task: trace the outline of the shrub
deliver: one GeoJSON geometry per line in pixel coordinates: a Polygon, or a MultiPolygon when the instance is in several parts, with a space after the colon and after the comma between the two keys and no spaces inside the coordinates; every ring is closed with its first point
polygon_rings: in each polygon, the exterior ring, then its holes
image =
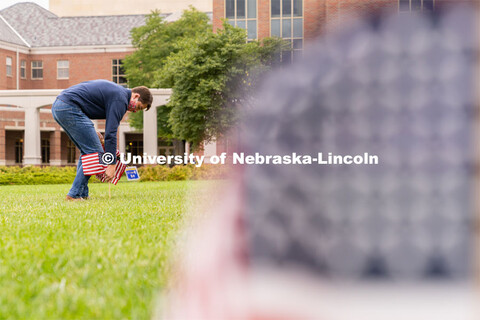
{"type": "Polygon", "coordinates": [[[171,168],[168,174],[167,179],[168,181],[172,181],[189,180],[192,175],[192,170],[190,166],[176,166],[172,168],[171,168]]]}
{"type": "Polygon", "coordinates": [[[203,180],[222,179],[226,177],[231,167],[223,165],[217,165],[205,164],[199,167],[192,164],[187,165],[182,165],[171,168],[161,165],[145,167],[140,167],[139,169],[140,181],[168,181],[191,180],[203,180]]]}
{"type": "Polygon", "coordinates": [[[166,181],[168,176],[169,168],[165,166],[163,166],[157,165],[159,166],[154,166],[142,167],[138,168],[139,173],[140,177],[140,181],[166,181]]]}
{"type": "MultiPolygon", "coordinates": [[[[73,182],[76,174],[76,166],[63,167],[49,166],[43,167],[29,166],[31,167],[5,166],[0,166],[0,185],[29,185],[52,184],[69,184],[73,182]]],[[[176,166],[172,168],[163,165],[140,167],[138,169],[140,177],[140,181],[171,181],[194,180],[208,180],[225,178],[231,167],[220,165],[205,164],[199,167],[192,165],[176,166]]],[[[101,182],[94,177],[89,181],[95,183],[101,182]]]]}
{"type": "Polygon", "coordinates": [[[0,169],[0,185],[7,185],[46,184],[51,184],[72,183],[75,177],[76,171],[76,167],[37,167],[33,166],[29,167],[10,167],[2,166],[0,169]]]}

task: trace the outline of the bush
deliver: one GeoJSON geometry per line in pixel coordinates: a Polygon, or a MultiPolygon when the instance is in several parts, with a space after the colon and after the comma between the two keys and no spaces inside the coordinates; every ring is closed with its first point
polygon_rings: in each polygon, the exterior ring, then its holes
{"type": "Polygon", "coordinates": [[[172,168],[171,168],[168,174],[167,179],[168,181],[172,181],[189,180],[192,175],[192,170],[190,166],[176,166],[172,168]]]}
{"type": "Polygon", "coordinates": [[[142,167],[138,168],[139,173],[140,177],[140,181],[166,181],[167,175],[168,177],[169,168],[165,166],[163,166],[157,165],[159,166],[154,166],[142,167]]]}
{"type": "Polygon", "coordinates": [[[159,166],[140,167],[139,169],[140,181],[168,181],[191,180],[205,180],[222,179],[226,177],[230,168],[230,167],[222,165],[215,165],[207,164],[197,167],[191,164],[189,165],[171,167],[158,165],[159,166]]]}
{"type": "Polygon", "coordinates": [[[76,167],[37,167],[33,166],[27,167],[12,167],[0,166],[0,185],[12,185],[43,184],[53,184],[72,183],[76,174],[76,167]]]}
{"type": "MultiPolygon", "coordinates": [[[[0,166],[0,185],[29,185],[52,184],[69,184],[73,182],[76,174],[76,166],[64,167],[59,167],[51,166],[41,167],[31,166],[27,167],[9,166],[0,166]]],[[[138,168],[140,177],[140,181],[172,181],[195,180],[204,180],[221,179],[226,177],[230,167],[222,165],[212,165],[207,164],[196,168],[195,165],[182,165],[171,168],[162,165],[142,167],[138,168]]],[[[101,182],[94,177],[89,181],[95,183],[101,182]]]]}

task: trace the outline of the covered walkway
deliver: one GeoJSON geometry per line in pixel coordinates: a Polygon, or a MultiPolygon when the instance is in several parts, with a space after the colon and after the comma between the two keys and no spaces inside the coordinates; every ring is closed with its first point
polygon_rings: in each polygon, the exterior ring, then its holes
{"type": "MultiPolygon", "coordinates": [[[[41,146],[41,131],[48,129],[55,132],[55,128],[40,128],[40,108],[51,106],[62,90],[58,89],[50,89],[48,90],[0,90],[0,106],[15,106],[24,110],[25,115],[24,126],[16,126],[17,129],[24,129],[24,144],[23,165],[42,165],[41,146]]],[[[166,104],[171,94],[171,89],[151,89],[153,96],[152,110],[144,113],[143,151],[150,155],[158,155],[157,122],[157,117],[156,108],[160,107],[166,104]]],[[[119,139],[120,151],[125,152],[125,127],[121,124],[119,128],[119,139]]],[[[0,159],[2,154],[5,155],[5,149],[6,141],[5,128],[0,128],[0,159]]],[[[59,162],[52,161],[51,165],[60,165],[59,162]]],[[[60,132],[55,136],[60,140],[60,132]]],[[[7,109],[20,110],[17,108],[9,108],[7,109]]],[[[8,108],[2,108],[3,111],[8,108]]]]}

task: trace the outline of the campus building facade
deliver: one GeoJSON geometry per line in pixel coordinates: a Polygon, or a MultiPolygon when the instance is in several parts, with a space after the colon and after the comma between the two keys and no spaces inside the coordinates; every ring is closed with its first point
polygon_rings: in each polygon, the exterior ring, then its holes
{"type": "Polygon", "coordinates": [[[455,1],[449,0],[324,0],[213,0],[213,26],[215,30],[222,27],[223,19],[226,19],[232,25],[246,29],[249,40],[260,39],[272,36],[280,37],[290,42],[293,52],[288,55],[284,55],[283,59],[290,60],[300,56],[305,44],[325,32],[354,19],[369,14],[385,12],[416,12],[420,13],[433,11],[438,7],[451,3],[472,2],[464,0],[455,1]]]}
{"type": "MultiPolygon", "coordinates": [[[[83,81],[98,79],[106,79],[126,86],[127,84],[121,62],[123,58],[134,50],[130,37],[130,29],[145,24],[145,15],[134,15],[74,17],[61,18],[49,11],[33,3],[19,3],[0,11],[0,90],[59,89],[64,89],[83,81]]],[[[52,165],[74,165],[79,156],[79,152],[67,136],[54,120],[51,113],[49,104],[39,109],[37,118],[40,124],[40,137],[37,148],[41,150],[41,161],[34,161],[33,164],[52,165]]],[[[0,105],[0,165],[13,165],[32,164],[25,160],[25,130],[29,125],[25,109],[14,105],[0,105]]],[[[125,117],[119,128],[119,149],[143,155],[143,134],[130,127],[125,117]]],[[[163,154],[173,153],[174,144],[160,141],[158,153],[163,154]]],[[[104,132],[104,121],[95,119],[94,124],[100,132],[104,132]]],[[[181,143],[176,142],[176,147],[181,149],[181,143]]],[[[167,19],[169,14],[163,14],[167,19]]]]}
{"type": "MultiPolygon", "coordinates": [[[[80,82],[95,79],[106,79],[127,86],[121,63],[123,58],[134,50],[130,37],[130,30],[145,23],[145,14],[135,14],[111,16],[81,16],[87,14],[92,1],[79,1],[87,7],[78,11],[80,16],[70,16],[61,17],[33,3],[19,3],[0,11],[0,90],[63,89],[80,82]]],[[[289,41],[293,50],[282,55],[283,60],[290,61],[301,57],[306,44],[331,28],[364,14],[386,10],[400,13],[432,11],[447,3],[471,2],[467,0],[315,0],[211,0],[213,29],[221,28],[222,19],[228,19],[228,23],[246,29],[249,41],[270,36],[279,36],[289,41]]],[[[37,146],[41,151],[41,160],[34,163],[46,165],[74,165],[80,153],[53,119],[48,105],[39,110],[41,137],[37,146]]],[[[24,165],[26,116],[24,109],[9,105],[0,105],[0,165],[24,165]]],[[[132,129],[124,119],[119,129],[119,149],[143,155],[144,145],[142,133],[132,129]]],[[[231,144],[227,139],[221,139],[216,143],[205,145],[205,154],[215,154],[232,151],[231,144]]],[[[183,152],[182,142],[168,143],[157,141],[156,154],[167,154],[183,152]]],[[[51,5],[64,15],[70,15],[60,1],[51,1],[51,5]]],[[[167,21],[173,21],[180,16],[177,12],[172,14],[163,14],[167,21]]],[[[99,131],[103,131],[105,121],[93,121],[99,131]]],[[[183,9],[188,1],[178,1],[177,11],[183,9]]],[[[123,4],[116,2],[115,9],[123,4]]],[[[195,2],[205,5],[204,0],[195,2]]],[[[150,9],[146,5],[143,10],[150,9]]]]}
{"type": "MultiPolygon", "coordinates": [[[[291,44],[291,51],[282,53],[282,62],[289,63],[301,58],[306,45],[318,37],[358,18],[385,13],[393,14],[412,13],[422,13],[431,12],[450,4],[471,3],[473,0],[213,0],[213,29],[216,30],[222,27],[224,20],[233,26],[240,27],[246,30],[248,41],[262,39],[268,37],[281,37],[291,44]]],[[[222,141],[213,152],[219,152],[228,151],[228,141],[222,141]]]]}

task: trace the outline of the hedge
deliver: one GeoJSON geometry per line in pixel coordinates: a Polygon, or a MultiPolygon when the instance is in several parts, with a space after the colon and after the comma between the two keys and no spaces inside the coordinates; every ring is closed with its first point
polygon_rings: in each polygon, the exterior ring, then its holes
{"type": "Polygon", "coordinates": [[[176,166],[171,168],[159,165],[155,166],[141,167],[138,169],[140,177],[140,181],[165,181],[188,180],[206,180],[221,179],[226,178],[231,167],[223,165],[217,165],[205,164],[197,168],[195,165],[190,165],[176,166]]]}
{"type": "MultiPolygon", "coordinates": [[[[76,174],[76,167],[72,166],[68,167],[59,167],[51,166],[41,167],[31,166],[27,167],[9,166],[0,166],[0,185],[30,185],[53,184],[69,184],[73,182],[76,174]]],[[[226,176],[228,169],[226,166],[218,165],[204,165],[200,167],[195,167],[194,165],[178,166],[171,168],[159,165],[158,166],[140,167],[139,169],[140,181],[164,181],[222,179],[226,176]]],[[[97,179],[93,178],[90,182],[99,182],[97,179]]]]}

